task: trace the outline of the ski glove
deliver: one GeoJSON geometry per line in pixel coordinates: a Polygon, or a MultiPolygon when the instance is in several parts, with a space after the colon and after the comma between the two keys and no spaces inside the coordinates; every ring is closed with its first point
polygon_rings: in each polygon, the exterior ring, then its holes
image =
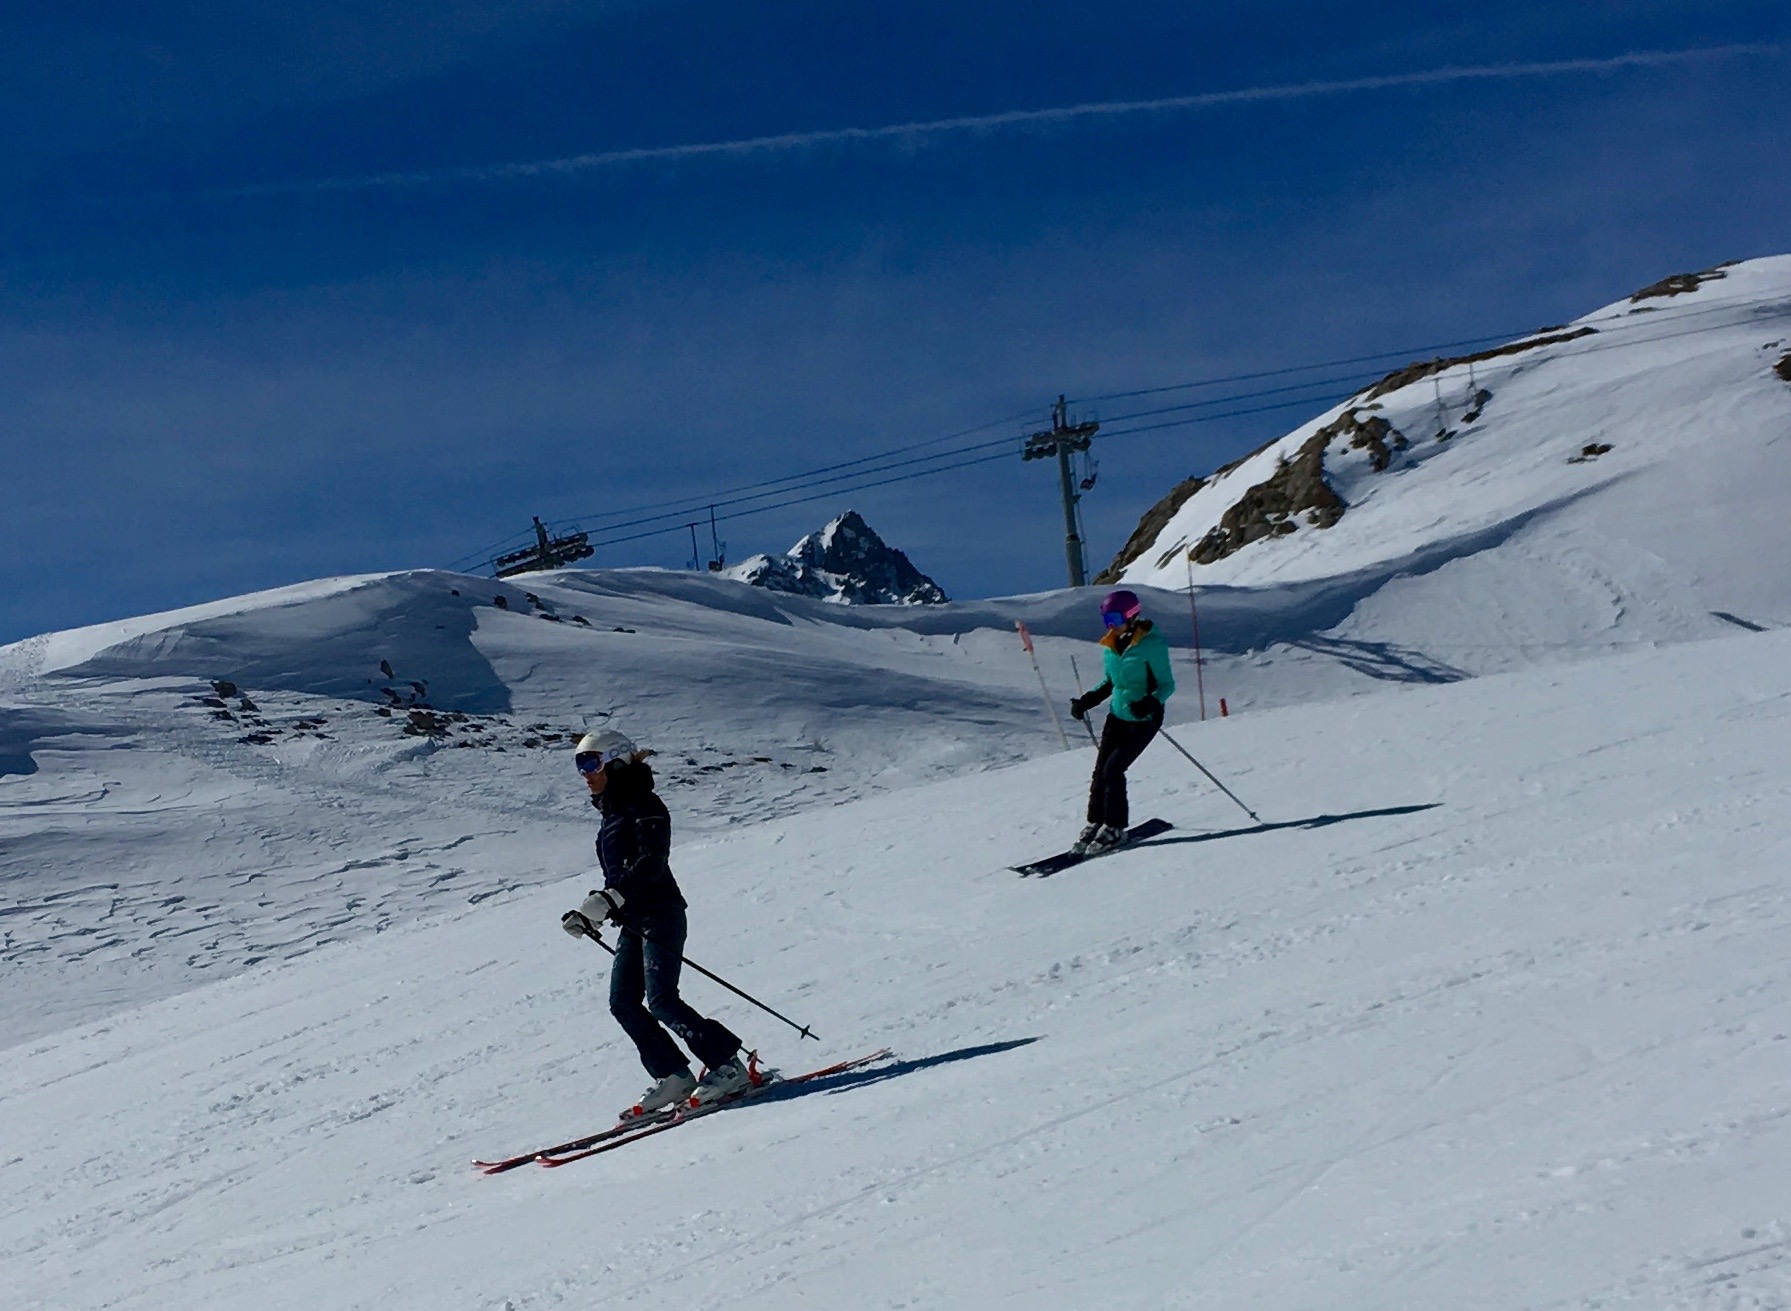
{"type": "Polygon", "coordinates": [[[595,925],[613,919],[620,923],[620,914],[624,901],[622,893],[613,887],[590,892],[577,910],[595,925]]]}
{"type": "Polygon", "coordinates": [[[1140,699],[1130,702],[1128,708],[1132,714],[1141,720],[1160,720],[1164,711],[1163,703],[1154,696],[1148,695],[1140,699]]]}
{"type": "Polygon", "coordinates": [[[561,920],[562,929],[571,937],[580,938],[596,935],[596,928],[579,910],[571,910],[564,913],[561,920]]]}
{"type": "Polygon", "coordinates": [[[1073,718],[1083,720],[1088,712],[1107,698],[1113,691],[1111,679],[1073,699],[1070,704],[1070,711],[1073,718]]]}

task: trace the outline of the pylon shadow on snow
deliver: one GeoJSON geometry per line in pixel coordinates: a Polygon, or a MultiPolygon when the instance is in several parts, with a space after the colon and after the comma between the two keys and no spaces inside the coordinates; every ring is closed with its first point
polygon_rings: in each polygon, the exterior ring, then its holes
{"type": "Polygon", "coordinates": [[[842,1092],[947,1064],[1002,1053],[1040,1041],[1037,1036],[962,1048],[931,1056],[909,1059],[899,1059],[889,1064],[863,1070],[853,1071],[784,1088],[775,1086],[753,1099],[756,1104],[799,1098],[817,1094],[842,1092]]]}
{"type": "Polygon", "coordinates": [[[1125,850],[1141,850],[1171,845],[1201,843],[1286,829],[1315,829],[1353,820],[1414,814],[1438,807],[1443,803],[1435,802],[1360,811],[1343,814],[1328,814],[1290,821],[1268,822],[1248,827],[1152,839],[1128,846],[1125,850]]]}

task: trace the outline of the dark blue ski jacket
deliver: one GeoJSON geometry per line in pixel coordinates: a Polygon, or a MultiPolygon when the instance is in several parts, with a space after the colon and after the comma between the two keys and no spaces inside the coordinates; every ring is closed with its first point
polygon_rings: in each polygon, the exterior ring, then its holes
{"type": "Polygon", "coordinates": [[[595,848],[604,876],[604,886],[619,891],[624,899],[622,918],[625,922],[637,916],[650,917],[665,910],[687,906],[669,866],[670,814],[654,790],[653,772],[645,762],[611,766],[605,790],[591,801],[603,816],[595,848]]]}

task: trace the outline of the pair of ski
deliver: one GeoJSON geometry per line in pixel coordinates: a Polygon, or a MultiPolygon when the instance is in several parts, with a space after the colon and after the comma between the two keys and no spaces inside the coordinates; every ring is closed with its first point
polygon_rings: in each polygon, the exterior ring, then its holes
{"type": "Polygon", "coordinates": [[[493,1161],[477,1160],[472,1163],[484,1175],[495,1175],[533,1163],[551,1168],[573,1163],[669,1130],[714,1113],[735,1107],[773,1090],[806,1083],[865,1067],[893,1055],[886,1047],[871,1054],[792,1076],[783,1076],[774,1071],[761,1072],[753,1085],[734,1095],[700,1106],[683,1104],[640,1115],[629,1115],[610,1128],[569,1141],[493,1161]]]}
{"type": "Polygon", "coordinates": [[[1012,869],[1023,877],[1045,878],[1086,861],[1122,850],[1138,842],[1171,830],[1174,825],[1160,818],[1154,818],[1129,828],[1122,843],[1093,852],[1081,853],[1071,850],[1028,864],[1013,866],[1012,869]]]}

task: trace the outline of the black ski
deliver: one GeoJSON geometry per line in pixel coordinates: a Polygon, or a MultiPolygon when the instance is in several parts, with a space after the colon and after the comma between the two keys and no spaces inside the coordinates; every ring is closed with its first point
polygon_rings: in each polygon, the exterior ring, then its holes
{"type": "Polygon", "coordinates": [[[1124,843],[1101,852],[1085,855],[1067,851],[1028,864],[1010,867],[1023,877],[1048,877],[1090,859],[1125,849],[1140,841],[1173,829],[1172,823],[1159,818],[1153,818],[1129,828],[1124,843]]]}

